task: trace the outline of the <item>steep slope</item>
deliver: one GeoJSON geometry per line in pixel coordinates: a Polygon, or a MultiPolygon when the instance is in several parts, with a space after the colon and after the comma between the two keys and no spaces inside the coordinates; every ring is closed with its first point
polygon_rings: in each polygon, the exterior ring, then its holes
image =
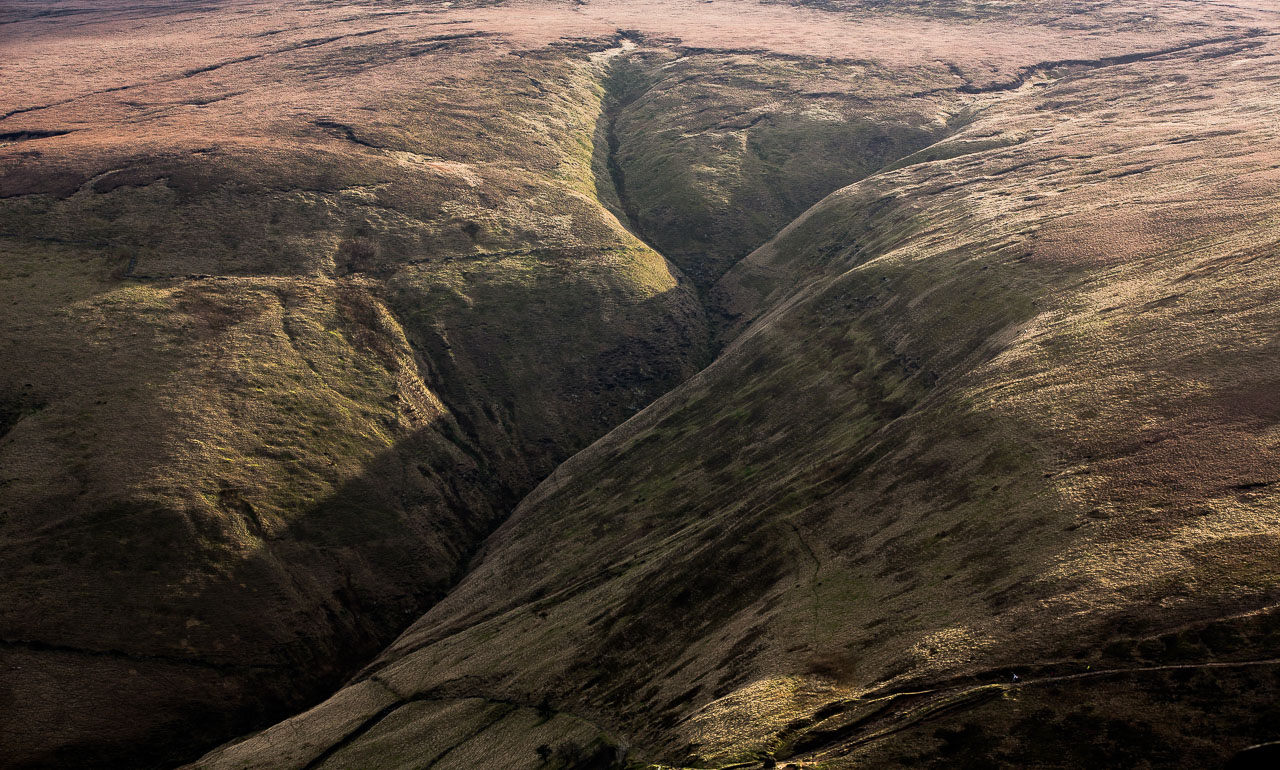
{"type": "MultiPolygon", "coordinates": [[[[434,41],[436,75],[385,92],[376,76],[363,81],[344,69],[370,66],[368,51],[337,45],[286,68],[283,104],[243,113],[218,101],[181,111],[155,93],[152,114],[136,118],[110,114],[55,140],[18,140],[7,154],[0,222],[4,238],[3,406],[0,626],[5,670],[4,765],[168,762],[307,704],[333,688],[445,592],[479,542],[553,465],[642,407],[704,363],[706,336],[701,307],[677,271],[628,233],[594,198],[594,137],[603,65],[585,51],[546,57],[516,57],[465,36],[434,41]],[[148,147],[115,135],[124,129],[154,133],[148,147]]],[[[272,97],[280,68],[238,78],[256,101],[272,97]]]]}
{"type": "Polygon", "coordinates": [[[602,766],[637,761],[700,767],[767,766],[784,757],[798,766],[1095,766],[1099,762],[1215,765],[1246,744],[1274,738],[1278,434],[1276,342],[1276,125],[1270,86],[1280,74],[1280,51],[1269,35],[1125,61],[1045,67],[1024,88],[995,91],[958,135],[826,199],[724,277],[716,291],[742,320],[717,362],[556,470],[491,538],[466,579],[348,686],[318,708],[208,756],[196,767],[473,767],[477,756],[502,767],[602,766]]]}
{"type": "Polygon", "coordinates": [[[823,196],[935,141],[950,131],[946,122],[956,114],[959,77],[941,64],[902,71],[864,61],[828,60],[748,54],[698,53],[658,48],[643,50],[615,61],[611,74],[610,139],[616,150],[612,178],[625,199],[619,202],[622,217],[706,292],[733,265],[823,196]]]}
{"type": "MultiPolygon", "coordinates": [[[[318,701],[447,593],[448,597],[364,674],[316,710],[207,760],[267,766],[489,765],[587,767],[633,756],[720,763],[766,750],[841,751],[890,727],[906,734],[994,664],[1085,659],[1055,643],[1097,636],[1114,665],[1199,665],[1267,649],[1266,627],[1210,631],[1156,649],[1157,621],[1114,619],[1149,600],[1170,601],[1166,626],[1253,608],[1271,572],[1249,560],[1267,549],[1272,410],[1267,328],[1265,262],[1233,263],[1235,245],[1268,245],[1270,177],[1246,177],[1270,162],[1247,154],[1270,139],[1268,9],[1147,2],[925,4],[648,0],[565,2],[121,4],[28,3],[2,11],[5,91],[0,108],[0,586],[0,766],[159,766],[318,701]],[[558,472],[472,560],[481,542],[556,464],[697,372],[720,343],[732,346],[714,366],[558,472]],[[906,680],[935,684],[927,698],[888,698],[901,722],[855,721],[865,689],[906,680]],[[1211,323],[1203,295],[1154,295],[1153,267],[1186,272],[1233,313],[1211,323]],[[1225,512],[1157,548],[1146,542],[1186,506],[1225,512]],[[827,192],[863,177],[727,273],[733,262],[827,192]],[[1174,345],[1205,351],[1224,340],[1235,357],[1179,358],[1174,345]],[[1148,389],[1152,359],[1188,378],[1148,389]],[[1134,217],[1137,206],[1188,206],[1170,219],[1134,217]],[[1183,198],[1230,180],[1213,208],[1183,198]],[[1205,141],[1185,145],[1181,121],[1203,121],[1205,141]],[[1125,166],[1155,132],[1171,144],[1125,166]],[[1036,84],[1090,67],[1098,73],[1039,89],[1036,84]],[[1152,399],[1101,408],[1107,392],[1152,399]],[[1229,446],[1218,465],[1202,462],[1203,446],[1229,446]],[[1034,623],[1069,618],[1043,639],[1034,623]],[[1096,305],[1117,323],[1084,323],[1096,305]],[[1108,210],[1118,189],[1140,202],[1108,210]],[[1151,306],[1126,320],[1130,295],[1151,306]]],[[[962,726],[944,745],[970,751],[1023,751],[962,726]]]]}
{"type": "MultiPolygon", "coordinates": [[[[3,431],[4,607],[0,631],[7,673],[4,765],[159,763],[264,723],[327,693],[449,589],[479,542],[553,466],[635,412],[707,361],[704,315],[689,281],[617,222],[609,112],[617,100],[616,34],[550,49],[515,49],[481,31],[441,32],[434,21],[391,34],[360,16],[341,20],[337,34],[282,31],[267,51],[243,28],[219,61],[11,111],[0,203],[7,289],[3,431]]],[[[737,96],[706,103],[720,114],[743,108],[737,96]]],[[[772,187],[790,196],[798,177],[772,187]]]]}

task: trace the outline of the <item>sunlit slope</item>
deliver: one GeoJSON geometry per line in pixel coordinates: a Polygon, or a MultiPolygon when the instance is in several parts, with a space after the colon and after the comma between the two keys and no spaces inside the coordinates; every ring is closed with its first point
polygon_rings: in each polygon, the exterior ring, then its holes
{"type": "Polygon", "coordinates": [[[228,135],[201,116],[166,134],[164,118],[123,119],[153,133],[148,145],[112,140],[107,123],[56,139],[15,141],[1,201],[3,312],[0,465],[0,633],[11,705],[2,723],[4,765],[170,761],[312,702],[365,662],[456,581],[468,556],[524,493],[563,459],[641,408],[705,362],[706,337],[701,308],[679,272],[628,233],[596,198],[595,139],[605,65],[588,50],[528,59],[461,40],[456,51],[437,51],[435,76],[385,87],[345,72],[342,56],[315,60],[331,78],[295,91],[247,76],[241,86],[280,93],[280,105],[257,104],[253,116],[222,112],[245,132],[228,135]]]}
{"type": "Polygon", "coordinates": [[[1094,68],[1046,72],[1043,83],[990,96],[952,139],[827,198],[731,272],[716,290],[741,321],[718,361],[555,471],[487,543],[474,571],[359,678],[317,709],[206,757],[200,767],[408,767],[415,736],[473,726],[419,754],[451,768],[489,744],[510,767],[567,766],[537,748],[624,746],[631,760],[717,767],[771,755],[803,764],[1081,766],[1126,757],[1159,765],[1214,764],[1267,733],[1274,693],[1277,480],[1280,476],[1277,329],[1277,114],[1270,90],[1280,72],[1276,44],[1264,38],[1094,68]]]}
{"type": "MultiPolygon", "coordinates": [[[[896,722],[843,702],[879,681],[932,690],[945,677],[999,665],[1058,660],[1057,639],[1109,640],[1095,669],[1252,658],[1265,671],[1266,625],[1152,643],[1149,619],[1188,623],[1256,606],[1269,572],[1252,559],[1266,548],[1273,446],[1260,426],[1274,419],[1265,299],[1266,211],[1271,68],[1259,55],[1279,20],[1269,2],[793,2],[640,0],[378,3],[89,4],[46,0],[0,8],[0,656],[0,766],[145,766],[177,761],[321,700],[479,564],[481,570],[406,640],[440,661],[429,670],[402,645],[376,666],[398,679],[364,680],[290,728],[233,750],[266,766],[419,763],[571,766],[614,761],[622,744],[642,759],[832,752],[894,729],[922,743],[867,744],[883,762],[932,749],[928,713],[983,696],[950,689],[886,701],[896,722]],[[483,538],[560,462],[699,370],[724,343],[729,356],[653,412],[566,468],[474,562],[483,538]],[[734,262],[827,192],[872,173],[718,282],[734,262]],[[1098,70],[1075,84],[1033,85],[1081,69],[1098,70]],[[513,606],[534,609],[474,628],[475,621],[513,606]],[[1184,509],[1216,512],[1172,529],[1184,509]]],[[[956,724],[956,751],[1020,751],[956,724]]],[[[1022,709],[984,720],[1037,719],[1030,687],[1022,709]]],[[[1251,731],[1250,696],[1224,722],[1251,731]]],[[[1022,673],[1048,686],[1052,666],[1022,673]]]]}
{"type": "MultiPolygon", "coordinates": [[[[0,223],[11,304],[5,310],[6,378],[0,384],[4,458],[14,472],[3,490],[6,605],[0,635],[16,695],[26,705],[4,726],[11,764],[158,762],[269,722],[328,693],[456,583],[470,554],[530,488],[563,459],[639,410],[710,360],[704,313],[691,280],[632,233],[612,169],[641,137],[612,134],[633,60],[671,60],[670,49],[635,51],[634,39],[615,33],[532,50],[511,44],[513,36],[426,20],[390,31],[373,17],[319,18],[313,29],[281,29],[265,49],[255,28],[227,28],[197,11],[180,23],[217,28],[225,47],[187,51],[188,69],[118,62],[134,82],[84,80],[103,87],[31,105],[17,92],[0,161],[0,223]]],[[[699,99],[714,114],[732,116],[748,108],[784,122],[809,109],[797,92],[817,85],[810,68],[739,56],[735,67],[756,86],[699,99]],[[794,93],[789,104],[773,104],[774,86],[794,93]]],[[[771,180],[762,165],[735,172],[736,184],[763,185],[790,200],[817,197],[804,173],[771,180]]],[[[939,132],[946,116],[928,99],[908,119],[939,132]]],[[[686,56],[692,77],[709,77],[724,56],[686,56]]],[[[644,199],[671,208],[688,189],[654,189],[644,199]]],[[[775,216],[742,235],[758,244],[782,224],[775,216]]],[[[669,125],[690,119],[668,102],[650,113],[669,125]]],[[[825,113],[802,127],[817,137],[837,121],[825,113]]],[[[885,163],[915,148],[910,142],[863,162],[885,163]]],[[[178,42],[132,30],[155,51],[178,42]]],[[[809,150],[800,140],[780,152],[800,162],[809,150]]],[[[85,33],[70,30],[58,43],[76,51],[85,33]]],[[[54,64],[73,67],[51,43],[41,51],[54,64]]],[[[122,21],[108,16],[99,24],[119,35],[122,21]]]]}

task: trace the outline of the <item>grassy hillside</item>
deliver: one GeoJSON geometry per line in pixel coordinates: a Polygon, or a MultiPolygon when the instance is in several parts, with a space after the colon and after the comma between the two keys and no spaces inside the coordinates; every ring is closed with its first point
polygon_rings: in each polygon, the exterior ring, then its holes
{"type": "Polygon", "coordinates": [[[1275,138],[1276,16],[1251,4],[804,2],[620,0],[390,4],[72,5],[60,1],[0,10],[6,90],[0,97],[0,662],[0,767],[169,767],[239,734],[196,764],[212,768],[755,766],[1093,766],[1102,761],[1211,764],[1273,734],[1277,444],[1275,138]]]}
{"type": "MultiPolygon", "coordinates": [[[[405,766],[386,746],[482,699],[596,725],[595,739],[627,749],[627,761],[696,767],[761,766],[784,758],[798,766],[1090,766],[1098,761],[1217,764],[1245,745],[1267,739],[1274,690],[1276,446],[1275,289],[1268,256],[1275,248],[1275,116],[1264,86],[1280,58],[1269,44],[1219,45],[1129,64],[1080,70],[976,104],[971,123],[932,152],[831,195],[733,270],[716,287],[742,321],[718,361],[555,471],[490,539],[466,579],[337,696],[315,710],[204,758],[197,767],[352,766],[405,766]]],[[[545,740],[510,718],[476,720],[456,751],[524,739],[502,755],[508,767],[557,767],[536,750],[545,740]]],[[[441,755],[435,767],[465,767],[461,760],[441,755]]]]}
{"type": "Polygon", "coordinates": [[[5,763],[150,761],[244,730],[328,692],[448,589],[479,542],[554,465],[696,370],[706,353],[702,309],[679,273],[624,230],[594,196],[595,121],[600,111],[602,66],[585,51],[551,57],[513,58],[469,84],[453,75],[377,97],[378,113],[364,113],[358,99],[266,126],[258,136],[163,134],[173,149],[119,148],[91,136],[50,152],[11,153],[0,212],[5,258],[3,413],[3,611],[0,618],[13,718],[4,720],[5,763]],[[453,111],[425,111],[420,104],[451,103],[453,111]],[[556,89],[551,103],[532,82],[556,89]]]}
{"type": "MultiPolygon", "coordinates": [[[[298,83],[268,81],[278,70],[241,75],[255,111],[210,96],[174,130],[160,90],[155,116],[127,119],[157,132],[147,150],[112,138],[113,122],[54,137],[22,138],[11,144],[0,215],[6,254],[4,279],[19,300],[6,309],[5,459],[13,470],[5,486],[5,654],[15,670],[40,670],[39,678],[14,677],[13,697],[45,705],[3,726],[18,764],[180,756],[188,747],[246,730],[327,693],[456,583],[470,554],[527,491],[559,462],[645,406],[708,361],[708,328],[692,281],[628,230],[610,168],[632,144],[612,134],[622,72],[662,53],[635,53],[613,35],[565,48],[507,52],[473,35],[434,36],[430,76],[387,90],[381,77],[362,78],[370,51],[349,45],[291,65],[298,83]],[[229,138],[207,108],[245,133],[229,138]],[[43,725],[55,713],[64,729],[51,735],[43,725]],[[281,104],[267,108],[259,99],[278,90],[281,104]]],[[[773,181],[758,167],[736,177],[798,199],[805,176],[773,181]]],[[[682,189],[648,191],[655,205],[678,205],[682,189]]],[[[721,114],[741,108],[743,95],[707,100],[721,114]]],[[[767,221],[750,238],[768,237],[767,221]]]]}
{"type": "Polygon", "coordinates": [[[640,51],[615,62],[611,72],[610,138],[615,149],[614,180],[623,197],[623,219],[692,278],[705,292],[734,264],[825,195],[931,143],[948,132],[948,122],[957,111],[956,76],[940,65],[903,72],[867,62],[709,53],[691,56],[660,49],[640,51]]]}

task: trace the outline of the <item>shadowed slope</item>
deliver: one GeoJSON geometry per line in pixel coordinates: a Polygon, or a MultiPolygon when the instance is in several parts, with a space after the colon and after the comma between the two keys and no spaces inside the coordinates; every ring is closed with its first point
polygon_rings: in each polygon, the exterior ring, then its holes
{"type": "Polygon", "coordinates": [[[959,79],[940,64],[902,72],[870,63],[713,53],[679,56],[674,52],[649,49],[618,59],[609,74],[615,99],[609,129],[615,151],[614,179],[626,198],[620,204],[632,226],[706,292],[725,271],[823,196],[935,141],[950,130],[947,123],[960,110],[959,79]]]}
{"type": "MultiPolygon", "coordinates": [[[[478,74],[469,58],[500,55],[463,40],[441,75],[392,92],[357,90],[382,108],[373,119],[348,100],[225,142],[218,134],[163,136],[164,147],[117,146],[93,131],[66,137],[76,144],[7,158],[19,168],[0,207],[7,304],[0,395],[4,404],[0,650],[5,659],[5,766],[168,762],[314,700],[366,660],[455,582],[468,555],[525,492],[559,462],[693,372],[705,356],[705,327],[697,300],[663,258],[631,237],[594,198],[594,120],[599,110],[601,69],[588,52],[509,59],[478,74]]],[[[341,69],[341,55],[315,65],[341,69]]]]}

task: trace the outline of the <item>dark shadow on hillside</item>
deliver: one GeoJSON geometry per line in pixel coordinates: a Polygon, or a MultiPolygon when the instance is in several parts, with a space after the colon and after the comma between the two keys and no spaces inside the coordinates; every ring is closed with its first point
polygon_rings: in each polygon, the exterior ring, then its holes
{"type": "MultiPolygon", "coordinates": [[[[446,340],[428,326],[405,325],[427,385],[452,412],[407,435],[366,463],[362,473],[276,531],[264,525],[250,501],[235,488],[224,488],[218,499],[223,515],[264,540],[262,548],[221,575],[209,575],[198,539],[225,536],[227,521],[191,521],[192,514],[126,500],[68,522],[76,536],[67,538],[67,525],[44,532],[39,548],[48,564],[79,558],[66,550],[83,546],[93,559],[79,568],[86,580],[80,601],[112,605],[121,589],[153,594],[157,620],[171,615],[198,619],[185,652],[167,637],[157,643],[146,619],[105,631],[93,649],[53,635],[1,646],[5,731],[22,741],[40,731],[41,717],[26,707],[38,690],[46,701],[60,704],[62,729],[77,736],[52,754],[14,754],[4,767],[160,768],[191,760],[220,743],[277,721],[324,699],[458,582],[477,549],[530,489],[555,466],[692,373],[688,350],[660,347],[652,326],[606,337],[590,323],[578,322],[578,333],[600,343],[579,359],[578,348],[542,348],[548,356],[572,356],[573,360],[548,362],[533,412],[500,397],[517,386],[509,351],[530,345],[521,328],[497,329],[476,323],[446,340]],[[183,575],[202,575],[202,587],[193,595],[175,591],[183,575]],[[92,577],[103,569],[113,576],[105,582],[92,577]]],[[[630,307],[636,319],[671,318],[674,288],[630,307]]]]}

